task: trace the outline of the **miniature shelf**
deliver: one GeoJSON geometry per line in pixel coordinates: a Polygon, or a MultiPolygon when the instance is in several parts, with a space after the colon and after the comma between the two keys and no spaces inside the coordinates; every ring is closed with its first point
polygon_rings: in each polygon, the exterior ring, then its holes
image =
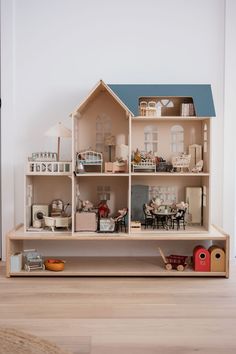
{"type": "Polygon", "coordinates": [[[92,173],[94,172],[88,173],[87,172],[85,173],[76,174],[76,177],[99,177],[103,176],[112,177],[126,177],[130,175],[127,173],[102,173],[96,172],[92,173]]]}
{"type": "Polygon", "coordinates": [[[205,240],[209,240],[226,241],[228,236],[216,227],[211,225],[209,232],[205,230],[200,233],[192,232],[187,232],[183,233],[182,230],[173,232],[164,231],[164,230],[158,232],[155,230],[143,230],[139,232],[124,233],[108,233],[86,232],[73,232],[75,233],[67,232],[25,232],[23,224],[18,226],[14,231],[10,232],[8,236],[9,240],[40,240],[44,241],[53,240],[69,241],[82,240],[118,240],[116,241],[125,240],[167,240],[165,241],[172,240],[197,240],[201,241],[205,240]]]}
{"type": "Polygon", "coordinates": [[[7,276],[87,276],[179,276],[209,276],[228,277],[229,247],[229,236],[225,234],[218,228],[212,226],[210,232],[206,232],[202,234],[186,234],[176,233],[148,234],[143,233],[125,234],[94,234],[85,232],[83,235],[63,233],[61,234],[55,233],[35,234],[37,233],[24,232],[22,224],[17,229],[10,232],[7,238],[7,276]],[[155,257],[123,257],[119,256],[111,257],[68,257],[61,256],[59,257],[66,260],[66,266],[64,271],[58,273],[47,271],[37,271],[27,272],[23,270],[17,273],[10,272],[10,255],[16,252],[23,252],[25,241],[35,242],[39,247],[41,242],[63,242],[63,249],[72,242],[91,241],[127,241],[131,242],[140,241],[151,241],[156,242],[160,241],[169,242],[173,241],[204,242],[210,241],[214,244],[223,244],[226,252],[226,272],[198,272],[194,271],[190,268],[181,273],[174,270],[170,271],[166,270],[159,256],[155,257]]]}
{"type": "Polygon", "coordinates": [[[159,177],[163,176],[168,177],[197,177],[210,176],[210,173],[204,172],[195,173],[189,172],[182,172],[184,173],[176,172],[139,172],[132,172],[131,175],[134,176],[155,176],[159,177]]]}

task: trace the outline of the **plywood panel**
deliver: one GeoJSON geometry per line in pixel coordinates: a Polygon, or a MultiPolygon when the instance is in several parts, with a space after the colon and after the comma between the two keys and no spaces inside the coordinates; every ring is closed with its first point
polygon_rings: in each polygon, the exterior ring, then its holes
{"type": "Polygon", "coordinates": [[[54,177],[50,176],[51,177],[41,176],[35,176],[32,181],[33,187],[33,204],[50,204],[53,199],[62,199],[64,203],[71,203],[72,199],[72,193],[71,178],[67,177],[58,176],[54,177]]]}

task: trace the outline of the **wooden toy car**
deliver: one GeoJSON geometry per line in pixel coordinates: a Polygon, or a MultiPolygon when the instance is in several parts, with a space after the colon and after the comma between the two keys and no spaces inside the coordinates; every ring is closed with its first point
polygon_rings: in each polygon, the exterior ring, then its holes
{"type": "Polygon", "coordinates": [[[189,256],[175,255],[165,256],[163,252],[159,246],[159,251],[160,253],[166,268],[168,270],[176,269],[178,271],[185,271],[183,270],[187,267],[187,263],[186,261],[188,257],[189,256]]]}

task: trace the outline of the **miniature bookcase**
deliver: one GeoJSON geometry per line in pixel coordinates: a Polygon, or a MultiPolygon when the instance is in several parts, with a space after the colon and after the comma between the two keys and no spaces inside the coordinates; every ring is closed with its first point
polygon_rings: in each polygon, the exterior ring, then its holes
{"type": "MultiPolygon", "coordinates": [[[[25,177],[24,224],[8,234],[8,246],[7,275],[28,275],[27,271],[12,272],[10,268],[10,257],[24,249],[26,240],[31,240],[36,248],[40,250],[40,241],[61,242],[66,246],[72,241],[88,241],[92,244],[94,240],[110,242],[115,240],[153,242],[157,251],[157,257],[122,257],[123,268],[111,257],[70,257],[63,271],[56,275],[187,275],[228,276],[229,237],[221,230],[211,225],[210,201],[211,183],[211,118],[215,116],[213,100],[210,85],[108,85],[100,80],[86,98],[70,115],[72,130],[72,154],[71,161],[56,161],[54,156],[38,160],[38,155],[28,162],[25,177]],[[186,269],[184,264],[179,264],[184,271],[176,271],[177,267],[167,265],[167,258],[173,262],[181,262],[184,258],[165,257],[162,251],[158,251],[159,242],[164,242],[166,252],[174,252],[172,244],[177,241],[185,242],[193,255],[195,246],[202,245],[210,258],[211,246],[218,247],[225,255],[223,266],[216,271],[207,270],[197,271],[197,261],[186,269]]],[[[55,275],[51,271],[40,270],[29,273],[31,275],[55,275]]],[[[207,256],[202,252],[202,257],[207,256]]]]}

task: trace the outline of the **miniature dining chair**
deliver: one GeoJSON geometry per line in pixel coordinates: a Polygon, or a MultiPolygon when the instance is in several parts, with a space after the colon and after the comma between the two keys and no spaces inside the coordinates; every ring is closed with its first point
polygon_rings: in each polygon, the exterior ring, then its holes
{"type": "Polygon", "coordinates": [[[178,209],[176,214],[172,217],[172,229],[174,229],[175,225],[177,226],[177,230],[179,230],[181,225],[182,225],[184,230],[185,230],[186,223],[185,218],[186,210],[188,209],[184,208],[186,209],[178,209]]]}
{"type": "Polygon", "coordinates": [[[147,204],[143,204],[144,221],[145,225],[145,230],[149,226],[153,227],[155,220],[155,218],[151,211],[151,209],[149,209],[147,204]]]}

